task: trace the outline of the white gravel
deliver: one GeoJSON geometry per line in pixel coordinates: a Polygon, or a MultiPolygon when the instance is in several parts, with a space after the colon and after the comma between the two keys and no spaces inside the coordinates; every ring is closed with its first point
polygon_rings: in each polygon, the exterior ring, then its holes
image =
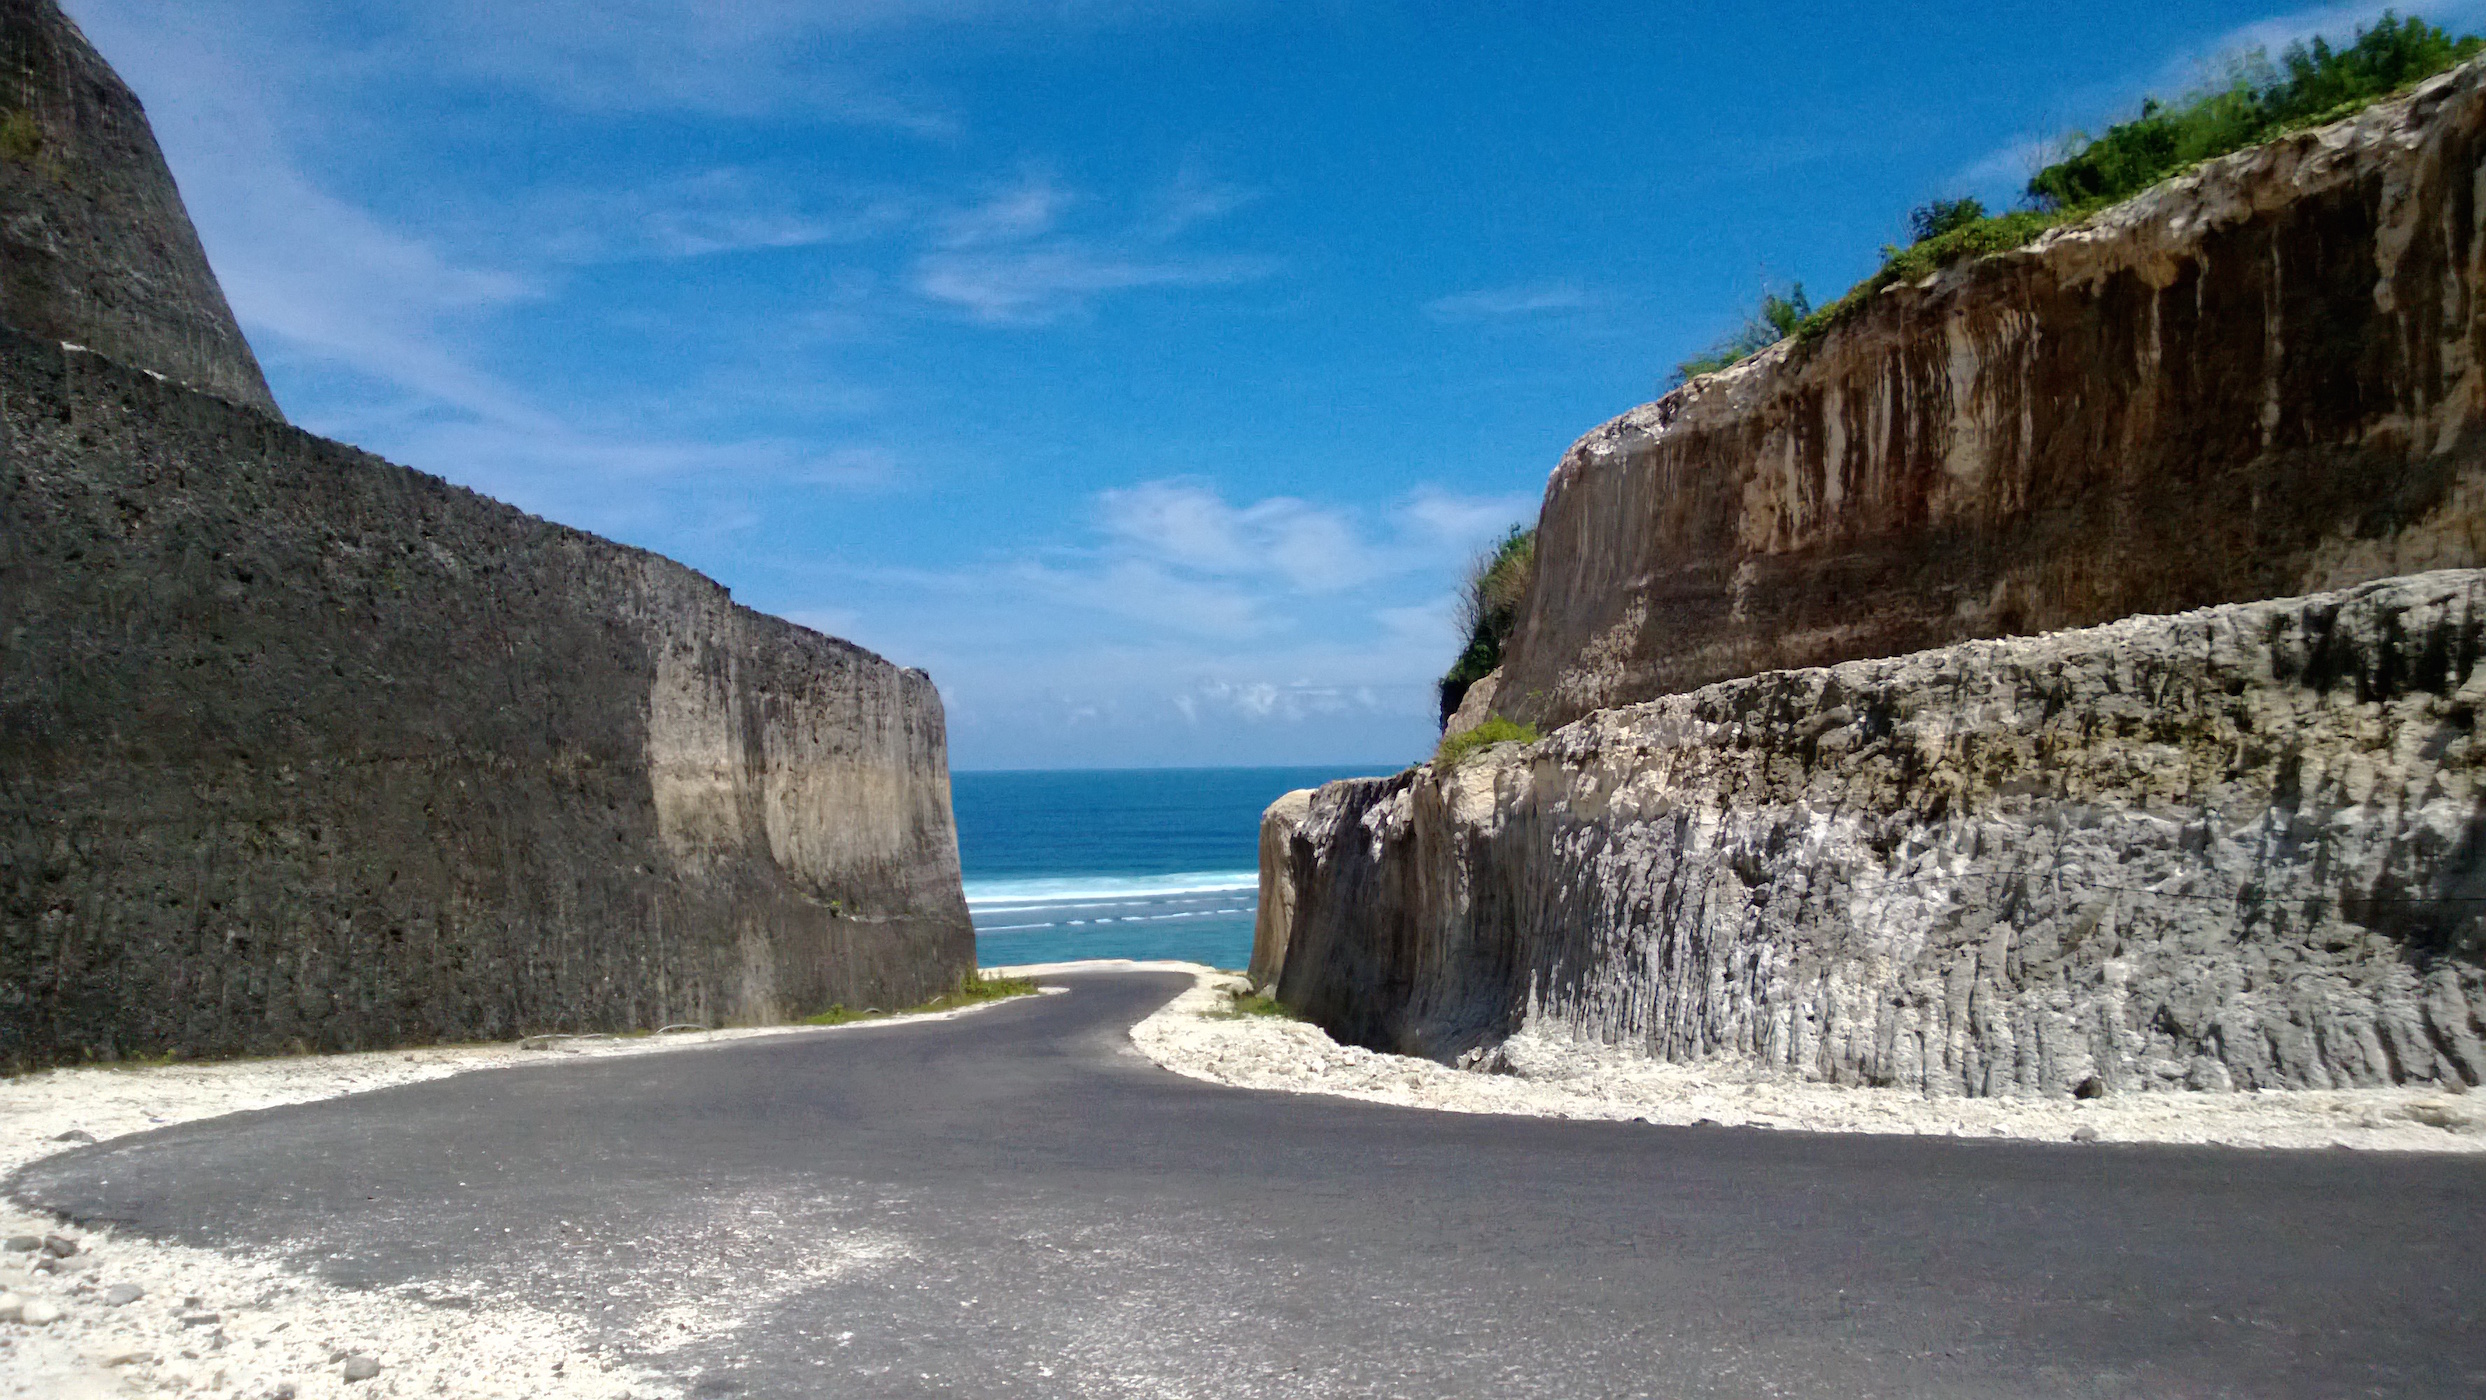
{"type": "MultiPolygon", "coordinates": [[[[458,1285],[466,1306],[441,1306],[421,1296],[333,1288],[254,1252],[195,1249],[71,1228],[0,1200],[0,1237],[59,1235],[75,1240],[79,1253],[46,1266],[44,1253],[1,1250],[0,1398],[34,1400],[204,1393],[256,1400],[290,1393],[298,1400],[455,1396],[486,1400],[614,1400],[678,1394],[675,1383],[603,1356],[587,1320],[528,1302],[560,1291],[541,1269],[458,1285]],[[10,1298],[61,1312],[41,1325],[11,1319],[10,1298]],[[345,1363],[360,1354],[380,1363],[376,1377],[348,1382],[345,1363]],[[144,1290],[137,1300],[116,1305],[107,1299],[124,1284],[144,1290]]],[[[554,1040],[536,1049],[497,1044],[249,1061],[57,1070],[0,1081],[0,1176],[70,1146],[57,1137],[78,1130],[101,1140],[240,1111],[300,1103],[508,1065],[562,1063],[675,1051],[762,1036],[845,1034],[889,1024],[973,1014],[970,1009],[823,1028],[738,1029],[643,1038],[554,1040]]],[[[820,1239],[797,1260],[738,1273],[727,1289],[689,1269],[651,1268],[651,1306],[627,1339],[631,1349],[659,1355],[727,1331],[754,1309],[825,1275],[901,1252],[891,1240],[820,1239]]],[[[686,1257],[719,1258],[776,1233],[782,1216],[817,1204],[737,1201],[733,1210],[663,1223],[686,1257]]]]}
{"type": "Polygon", "coordinates": [[[1192,1077],[1247,1088],[1325,1094],[1437,1110],[1798,1130],[2073,1141],[2180,1143],[2260,1148],[2336,1148],[2437,1152],[2486,1152],[2486,1094],[2411,1088],[2235,1093],[2151,1092],[2093,1099],[1929,1098],[1908,1091],[1792,1082],[1733,1065],[1687,1066],[1657,1062],[1608,1047],[1524,1032],[1503,1045],[1498,1072],[1481,1072],[1339,1045],[1315,1026],[1273,1017],[1226,1015],[1243,978],[1190,964],[1112,964],[1190,970],[1196,985],[1131,1032],[1136,1047],[1161,1066],[1192,1077]]]}

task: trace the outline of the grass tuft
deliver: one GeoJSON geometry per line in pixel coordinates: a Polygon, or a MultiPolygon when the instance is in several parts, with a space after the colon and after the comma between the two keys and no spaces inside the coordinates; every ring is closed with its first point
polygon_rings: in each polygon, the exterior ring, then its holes
{"type": "Polygon", "coordinates": [[[899,1015],[925,1014],[958,1009],[1004,999],[1035,994],[1040,990],[1034,979],[990,977],[971,971],[952,989],[924,1002],[891,1013],[875,1007],[857,1010],[836,1004],[817,1014],[799,1019],[795,1024],[814,1026],[835,1026],[899,1015]]]}
{"type": "Polygon", "coordinates": [[[1239,1019],[1245,1017],[1262,1017],[1285,1020],[1298,1020],[1303,1019],[1271,997],[1247,990],[1236,990],[1228,993],[1228,1005],[1225,1010],[1208,1013],[1216,1019],[1239,1019]]]}
{"type": "Polygon", "coordinates": [[[42,133],[32,113],[22,108],[0,116],[0,155],[21,164],[32,164],[44,146],[42,133]]]}
{"type": "Polygon", "coordinates": [[[1449,771],[1483,748],[1499,743],[1512,742],[1531,745],[1543,738],[1534,724],[1523,725],[1495,716],[1473,728],[1457,735],[1445,737],[1438,746],[1432,762],[1438,770],[1449,771]]]}

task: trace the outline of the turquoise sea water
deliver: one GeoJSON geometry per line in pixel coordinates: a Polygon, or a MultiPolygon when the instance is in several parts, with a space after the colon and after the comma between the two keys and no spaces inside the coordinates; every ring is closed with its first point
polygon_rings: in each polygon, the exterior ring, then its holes
{"type": "Polygon", "coordinates": [[[1396,771],[1385,765],[1360,768],[1193,769],[961,772],[951,780],[967,894],[983,966],[1104,957],[1177,958],[1240,969],[1248,961],[1257,896],[1257,831],[1262,810],[1284,792],[1340,778],[1396,771]]]}

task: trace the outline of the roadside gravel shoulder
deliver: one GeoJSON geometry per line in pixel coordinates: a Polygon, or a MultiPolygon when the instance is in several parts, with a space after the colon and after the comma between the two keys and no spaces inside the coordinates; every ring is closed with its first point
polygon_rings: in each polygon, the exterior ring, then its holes
{"type": "MultiPolygon", "coordinates": [[[[335,1288],[251,1253],[197,1249],[71,1227],[0,1197],[0,1318],[0,1399],[53,1400],[208,1392],[255,1400],[458,1396],[487,1400],[649,1400],[678,1393],[674,1383],[606,1356],[584,1323],[515,1298],[486,1299],[472,1309],[436,1306],[416,1297],[335,1288]]],[[[973,1014],[972,1008],[820,1027],[728,1029],[634,1038],[540,1037],[520,1042],[242,1061],[60,1069],[0,1081],[0,1182],[35,1160],[84,1145],[225,1114],[295,1104],[508,1066],[573,1063],[681,1051],[766,1037],[868,1033],[873,1028],[973,1014]]]]}
{"type": "Polygon", "coordinates": [[[1900,1090],[1792,1082],[1730,1066],[1685,1066],[1657,1062],[1609,1047],[1524,1032],[1505,1042],[1484,1072],[1340,1045],[1315,1026],[1277,1017],[1229,1014],[1232,993],[1246,987],[1243,977],[1192,964],[1112,964],[1188,970],[1196,984],[1132,1031],[1134,1045],[1162,1067],[1191,1077],[1245,1088],[1323,1094],[1436,1110],[1795,1130],[2092,1142],[2171,1143],[2257,1148],[2315,1148],[2486,1153],[2486,1093],[2400,1088],[2240,1093],[2150,1092],[2089,1099],[1930,1098],[1900,1090]]]}

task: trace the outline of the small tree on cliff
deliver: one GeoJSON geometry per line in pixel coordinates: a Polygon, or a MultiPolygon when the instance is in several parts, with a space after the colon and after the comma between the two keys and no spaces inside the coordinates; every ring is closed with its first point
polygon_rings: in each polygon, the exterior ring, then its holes
{"type": "Polygon", "coordinates": [[[1470,567],[1461,595],[1459,621],[1469,640],[1454,664],[1439,682],[1440,723],[1445,729],[1471,685],[1501,665],[1505,646],[1524,609],[1534,570],[1534,530],[1515,525],[1498,545],[1480,554],[1470,567]]]}

